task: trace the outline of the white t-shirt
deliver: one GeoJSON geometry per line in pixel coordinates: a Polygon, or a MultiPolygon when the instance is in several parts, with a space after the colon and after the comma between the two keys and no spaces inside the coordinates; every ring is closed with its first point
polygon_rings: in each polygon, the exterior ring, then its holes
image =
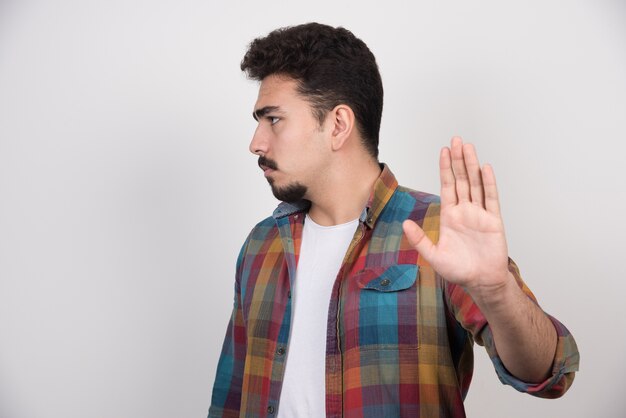
{"type": "Polygon", "coordinates": [[[286,364],[278,411],[278,418],[316,418],[325,416],[325,368],[327,319],[332,288],[344,257],[358,225],[358,218],[348,223],[332,226],[319,226],[307,215],[305,221],[295,282],[291,292],[292,311],[290,340],[286,355],[286,364]]]}

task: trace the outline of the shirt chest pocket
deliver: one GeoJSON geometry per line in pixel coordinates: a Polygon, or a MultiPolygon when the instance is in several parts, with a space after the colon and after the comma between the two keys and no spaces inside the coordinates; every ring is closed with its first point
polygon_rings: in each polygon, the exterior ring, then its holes
{"type": "Polygon", "coordinates": [[[351,302],[352,306],[347,309],[352,315],[349,327],[353,329],[345,336],[350,337],[345,341],[348,346],[357,347],[361,350],[374,349],[415,349],[419,347],[418,334],[419,295],[417,283],[419,272],[419,266],[412,264],[398,264],[389,266],[364,269],[356,274],[353,279],[354,292],[351,302]]]}

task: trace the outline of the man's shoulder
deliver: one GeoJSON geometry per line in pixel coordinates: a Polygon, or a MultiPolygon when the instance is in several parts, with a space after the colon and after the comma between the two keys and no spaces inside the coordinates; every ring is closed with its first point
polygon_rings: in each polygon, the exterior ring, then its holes
{"type": "Polygon", "coordinates": [[[269,240],[279,236],[275,219],[271,215],[259,222],[252,228],[242,246],[240,252],[238,259],[238,263],[241,263],[246,256],[259,253],[264,247],[264,243],[269,240]]]}
{"type": "Polygon", "coordinates": [[[440,196],[433,194],[416,190],[403,186],[398,186],[395,192],[396,203],[396,207],[391,216],[400,221],[408,219],[416,222],[425,231],[427,235],[432,241],[436,242],[438,238],[440,215],[440,196]]]}
{"type": "Polygon", "coordinates": [[[407,213],[409,219],[417,220],[426,216],[438,216],[440,208],[440,196],[426,192],[415,190],[398,184],[393,197],[393,205],[407,213]]]}
{"type": "Polygon", "coordinates": [[[416,190],[398,184],[393,195],[387,203],[383,211],[384,217],[387,221],[401,222],[407,219],[413,220],[421,225],[428,218],[429,224],[438,222],[440,211],[440,197],[434,194],[416,190]]]}
{"type": "Polygon", "coordinates": [[[399,184],[395,192],[403,197],[410,198],[414,200],[416,205],[440,205],[440,196],[426,192],[415,190],[399,184]]]}
{"type": "Polygon", "coordinates": [[[273,231],[277,232],[277,226],[276,219],[272,216],[268,216],[259,222],[254,226],[250,232],[249,237],[251,239],[259,240],[262,239],[266,239],[269,235],[273,235],[273,231]]]}

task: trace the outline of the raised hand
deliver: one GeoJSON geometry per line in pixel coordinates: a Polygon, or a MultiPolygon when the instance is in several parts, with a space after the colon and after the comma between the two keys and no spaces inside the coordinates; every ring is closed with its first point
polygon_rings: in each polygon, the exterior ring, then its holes
{"type": "Polygon", "coordinates": [[[416,223],[408,220],[404,222],[403,228],[409,242],[440,275],[450,282],[461,285],[471,292],[491,292],[503,287],[509,278],[508,265],[508,253],[503,223],[501,217],[495,178],[493,170],[488,164],[481,168],[473,145],[463,143],[460,137],[454,137],[451,142],[451,148],[445,147],[441,150],[440,161],[441,195],[440,230],[438,243],[434,244],[416,223]]]}

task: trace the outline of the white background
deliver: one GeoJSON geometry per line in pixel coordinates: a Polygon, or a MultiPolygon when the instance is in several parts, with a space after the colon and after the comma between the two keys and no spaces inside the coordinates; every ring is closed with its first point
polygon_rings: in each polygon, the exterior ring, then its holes
{"type": "Polygon", "coordinates": [[[626,4],[622,1],[327,1],[220,2],[181,0],[36,1],[0,0],[0,418],[189,418],[206,416],[216,364],[232,304],[235,255],[250,228],[277,204],[247,147],[255,126],[251,113],[258,87],[240,73],[238,66],[249,41],[278,27],[312,21],[345,26],[363,39],[377,56],[386,92],[379,154],[405,186],[438,193],[437,150],[457,134],[476,144],[481,160],[493,163],[498,179],[511,254],[546,311],[561,319],[576,337],[581,353],[581,369],[571,390],[559,401],[538,400],[501,386],[483,349],[477,346],[475,376],[466,404],[469,417],[624,417],[626,413],[623,379],[626,372],[624,236],[625,176],[623,172],[626,111],[626,4]]]}

